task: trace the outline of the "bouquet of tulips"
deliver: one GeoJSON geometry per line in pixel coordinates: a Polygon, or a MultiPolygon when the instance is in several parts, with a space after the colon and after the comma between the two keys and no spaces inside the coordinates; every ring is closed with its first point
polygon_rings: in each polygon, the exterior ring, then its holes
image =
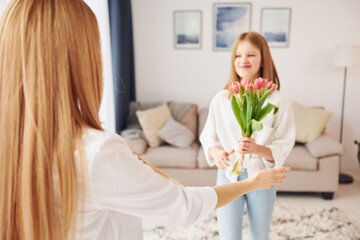
{"type": "MultiPolygon", "coordinates": [[[[260,131],[263,127],[261,122],[273,109],[275,115],[278,111],[278,107],[274,105],[269,103],[264,107],[263,106],[265,101],[269,94],[275,90],[275,83],[262,78],[258,78],[253,82],[248,78],[243,78],[240,83],[238,82],[232,82],[232,88],[234,95],[232,96],[231,105],[236,118],[241,128],[243,138],[244,137],[251,137],[254,131],[260,131]]],[[[237,159],[233,168],[231,172],[239,175],[242,173],[244,157],[242,155],[241,160],[237,159]],[[240,171],[239,168],[239,163],[240,165],[240,171]]]]}

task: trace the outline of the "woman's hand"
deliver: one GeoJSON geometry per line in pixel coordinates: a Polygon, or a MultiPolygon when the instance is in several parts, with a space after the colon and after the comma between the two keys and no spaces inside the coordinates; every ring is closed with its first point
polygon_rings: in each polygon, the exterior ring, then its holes
{"type": "Polygon", "coordinates": [[[262,170],[250,177],[251,181],[255,184],[256,189],[268,189],[272,187],[272,185],[276,184],[280,184],[286,178],[285,174],[290,172],[292,168],[288,167],[280,167],[282,168],[274,169],[268,169],[262,170]]]}
{"type": "Polygon", "coordinates": [[[278,184],[282,182],[286,178],[285,174],[291,171],[290,167],[284,167],[276,169],[270,169],[262,170],[258,172],[250,177],[244,180],[233,183],[215,186],[212,187],[216,192],[218,197],[218,201],[216,207],[216,209],[223,206],[228,203],[249,192],[256,190],[263,189],[267,189],[271,188],[273,184],[278,184]]]}
{"type": "Polygon", "coordinates": [[[216,165],[220,170],[224,170],[230,166],[229,158],[228,157],[235,151],[234,149],[228,152],[225,151],[217,147],[211,147],[209,151],[210,156],[213,158],[216,165]]]}

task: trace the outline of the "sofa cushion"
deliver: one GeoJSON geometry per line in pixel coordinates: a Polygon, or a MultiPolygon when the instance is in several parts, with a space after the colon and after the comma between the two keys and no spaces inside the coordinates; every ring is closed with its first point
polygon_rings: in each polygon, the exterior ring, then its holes
{"type": "Polygon", "coordinates": [[[331,113],[319,108],[303,106],[295,102],[292,103],[295,118],[296,132],[296,141],[302,143],[306,143],[311,142],[321,136],[326,127],[327,123],[330,118],[332,114],[331,113]]]}
{"type": "Polygon", "coordinates": [[[202,108],[202,110],[201,108],[199,112],[198,123],[198,139],[200,135],[206,122],[208,115],[208,108],[202,108]]]}
{"type": "Polygon", "coordinates": [[[344,148],[342,144],[337,140],[331,136],[327,134],[323,134],[323,135],[314,141],[306,144],[306,148],[307,148],[311,155],[317,158],[326,157],[334,155],[342,155],[344,151],[344,148]]]}
{"type": "Polygon", "coordinates": [[[180,123],[190,129],[194,136],[196,136],[197,130],[197,105],[193,104],[185,113],[179,121],[179,123],[180,123]]]}
{"type": "Polygon", "coordinates": [[[216,165],[212,166],[209,166],[209,165],[206,160],[203,147],[201,146],[200,145],[198,152],[197,158],[197,162],[198,168],[203,169],[217,169],[216,165]]]}
{"type": "Polygon", "coordinates": [[[144,154],[146,150],[147,146],[147,143],[145,139],[141,138],[134,138],[130,139],[125,139],[127,143],[133,152],[135,152],[139,154],[144,154]]]}
{"type": "Polygon", "coordinates": [[[146,139],[151,147],[157,147],[163,142],[157,135],[158,130],[160,129],[171,116],[171,112],[167,104],[162,104],[160,106],[146,110],[142,111],[136,111],[137,116],[144,133],[146,139]]]}
{"type": "Polygon", "coordinates": [[[301,145],[295,145],[291,152],[290,153],[284,165],[290,167],[294,170],[316,171],[318,167],[318,160],[311,155],[308,151],[305,146],[301,145]]]}
{"type": "Polygon", "coordinates": [[[126,126],[127,130],[129,128],[141,129],[141,128],[138,117],[136,115],[136,111],[142,111],[159,106],[164,103],[160,102],[144,103],[138,102],[130,102],[129,109],[129,114],[127,117],[126,122],[126,126]]]}
{"type": "Polygon", "coordinates": [[[155,166],[161,168],[169,167],[172,168],[196,168],[196,162],[197,152],[199,147],[197,143],[193,142],[188,148],[179,148],[168,145],[164,145],[154,148],[148,148],[145,154],[143,155],[144,159],[148,161],[155,166]]]}
{"type": "MultiPolygon", "coordinates": [[[[165,102],[130,102],[129,109],[129,114],[127,118],[126,125],[126,129],[139,129],[141,132],[141,127],[138,118],[136,114],[136,111],[142,111],[162,105],[165,102]]],[[[186,118],[183,120],[186,121],[187,118],[185,117],[186,113],[192,115],[187,111],[194,112],[193,108],[195,108],[195,114],[196,116],[197,106],[193,103],[182,103],[171,101],[166,103],[170,109],[172,115],[176,121],[180,121],[182,118],[186,118]],[[190,111],[191,107],[193,109],[190,111]]],[[[189,123],[189,125],[193,124],[197,125],[196,124],[193,120],[193,122],[189,123]]],[[[185,125],[190,128],[187,124],[184,124],[186,122],[181,122],[185,125]]],[[[126,137],[127,135],[129,134],[125,133],[126,137]]],[[[123,131],[121,134],[123,135],[123,131]]]]}
{"type": "Polygon", "coordinates": [[[164,125],[157,133],[157,134],[161,139],[170,144],[176,147],[185,148],[185,147],[189,147],[190,145],[194,140],[195,136],[191,130],[180,123],[176,121],[171,117],[170,117],[164,125]]]}

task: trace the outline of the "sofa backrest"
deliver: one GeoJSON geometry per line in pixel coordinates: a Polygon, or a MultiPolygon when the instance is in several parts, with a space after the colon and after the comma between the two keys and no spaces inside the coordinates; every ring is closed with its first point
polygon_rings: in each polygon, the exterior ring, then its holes
{"type": "Polygon", "coordinates": [[[208,115],[208,108],[206,107],[207,108],[202,108],[199,110],[198,123],[198,133],[197,137],[199,140],[199,137],[203,129],[207,119],[208,115]]]}

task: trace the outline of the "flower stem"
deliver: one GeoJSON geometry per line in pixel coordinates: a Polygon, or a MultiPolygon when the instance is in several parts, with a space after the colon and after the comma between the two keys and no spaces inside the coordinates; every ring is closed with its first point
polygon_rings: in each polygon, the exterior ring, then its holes
{"type": "Polygon", "coordinates": [[[244,156],[242,156],[240,161],[240,159],[237,159],[235,165],[233,166],[232,173],[236,174],[238,176],[242,174],[243,165],[244,157],[244,156]],[[241,165],[241,171],[238,170],[239,166],[239,161],[241,165]]]}

